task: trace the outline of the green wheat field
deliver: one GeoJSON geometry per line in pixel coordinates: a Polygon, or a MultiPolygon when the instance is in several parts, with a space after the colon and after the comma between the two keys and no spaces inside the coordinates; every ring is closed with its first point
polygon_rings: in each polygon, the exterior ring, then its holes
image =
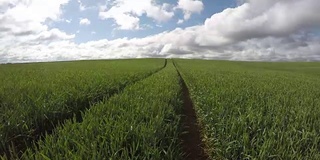
{"type": "Polygon", "coordinates": [[[205,152],[210,159],[320,159],[320,63],[314,62],[241,62],[202,60],[164,59],[137,59],[133,60],[110,60],[34,63],[26,64],[0,64],[0,153],[1,159],[109,159],[115,160],[120,159],[184,159],[185,155],[181,141],[180,134],[185,134],[181,121],[183,105],[183,96],[182,82],[186,83],[195,111],[205,152]]]}

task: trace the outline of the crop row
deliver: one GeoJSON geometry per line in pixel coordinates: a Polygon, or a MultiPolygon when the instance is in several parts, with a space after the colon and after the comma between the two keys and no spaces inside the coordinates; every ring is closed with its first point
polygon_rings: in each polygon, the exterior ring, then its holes
{"type": "Polygon", "coordinates": [[[203,128],[203,139],[206,143],[206,149],[212,159],[320,159],[320,97],[319,64],[308,64],[304,63],[300,68],[291,68],[287,66],[296,64],[282,63],[284,64],[236,62],[210,61],[200,61],[176,60],[177,65],[190,90],[199,120],[203,128]]]}
{"type": "Polygon", "coordinates": [[[155,74],[145,79],[125,88],[123,92],[114,96],[91,107],[82,115],[83,121],[79,124],[75,119],[67,120],[65,124],[57,128],[53,134],[48,135],[35,146],[35,149],[30,148],[22,155],[22,159],[176,159],[182,156],[179,145],[179,124],[180,118],[178,114],[182,103],[180,98],[181,96],[181,89],[179,83],[179,78],[175,69],[171,62],[167,67],[155,74]]]}
{"type": "Polygon", "coordinates": [[[92,104],[96,103],[103,99],[107,99],[112,95],[121,91],[124,87],[148,76],[163,67],[164,60],[157,59],[149,60],[132,60],[110,61],[95,61],[73,62],[45,63],[10,65],[5,65],[0,67],[0,126],[0,153],[13,154],[9,152],[18,152],[45,132],[50,132],[57,124],[62,122],[66,119],[71,118],[75,115],[77,120],[81,122],[81,112],[92,104]]]}

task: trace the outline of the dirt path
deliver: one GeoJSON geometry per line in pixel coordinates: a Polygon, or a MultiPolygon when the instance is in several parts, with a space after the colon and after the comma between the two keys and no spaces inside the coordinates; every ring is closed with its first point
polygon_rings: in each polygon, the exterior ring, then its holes
{"type": "Polygon", "coordinates": [[[181,134],[180,137],[182,144],[183,150],[186,155],[182,158],[185,160],[204,160],[209,159],[207,154],[204,151],[204,145],[202,141],[201,142],[200,128],[197,123],[197,119],[193,104],[190,97],[189,91],[182,77],[175,64],[174,62],[174,65],[176,68],[180,78],[182,86],[183,98],[182,119],[181,118],[182,122],[183,130],[181,131],[185,134],[181,134]]]}

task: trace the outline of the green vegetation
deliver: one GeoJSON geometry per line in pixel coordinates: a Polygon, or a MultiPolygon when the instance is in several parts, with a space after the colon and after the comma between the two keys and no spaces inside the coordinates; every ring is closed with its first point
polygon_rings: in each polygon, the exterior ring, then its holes
{"type": "Polygon", "coordinates": [[[81,120],[81,111],[89,107],[90,105],[121,91],[124,87],[148,76],[163,67],[164,63],[164,59],[132,60],[110,61],[90,61],[28,64],[8,65],[2,65],[0,68],[0,123],[0,153],[9,152],[9,147],[11,144],[11,151],[19,150],[32,141],[38,138],[45,131],[51,131],[55,125],[68,118],[72,118],[74,114],[81,120]]]}
{"type": "Polygon", "coordinates": [[[175,159],[181,155],[178,139],[179,120],[180,118],[176,113],[179,109],[181,105],[179,79],[176,71],[171,62],[165,69],[155,74],[148,78],[128,87],[120,94],[114,96],[108,100],[93,106],[83,114],[83,119],[82,123],[76,123],[74,121],[69,121],[62,127],[58,128],[54,134],[46,136],[44,140],[40,142],[35,154],[30,149],[22,158],[46,159],[48,156],[52,159],[102,159],[108,157],[108,159],[175,159]]]}
{"type": "Polygon", "coordinates": [[[260,63],[238,62],[212,61],[188,60],[177,60],[178,67],[190,90],[192,99],[193,99],[199,120],[203,127],[203,138],[206,143],[208,152],[213,159],[320,159],[320,111],[318,107],[320,106],[320,83],[319,79],[320,67],[319,63],[260,63]]]}
{"type": "MultiPolygon", "coordinates": [[[[167,61],[160,59],[142,59],[136,60],[89,61],[6,65],[0,65],[0,134],[2,158],[41,159],[184,159],[187,153],[183,153],[184,149],[193,144],[181,143],[181,136],[182,128],[187,127],[181,118],[181,113],[185,114],[181,108],[183,104],[187,105],[192,109],[190,101],[186,102],[187,89],[182,87],[180,78],[171,60],[167,61]]],[[[188,88],[201,129],[202,138],[206,147],[205,149],[211,159],[320,159],[320,63],[292,63],[240,62],[191,60],[174,60],[177,68],[188,88]]]]}

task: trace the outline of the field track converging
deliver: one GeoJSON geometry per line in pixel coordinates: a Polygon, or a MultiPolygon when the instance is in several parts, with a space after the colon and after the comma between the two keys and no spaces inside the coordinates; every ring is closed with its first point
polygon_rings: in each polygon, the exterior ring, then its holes
{"type": "Polygon", "coordinates": [[[174,62],[173,63],[177,71],[179,76],[182,89],[183,105],[181,115],[182,133],[180,137],[182,143],[182,147],[185,154],[184,158],[182,159],[191,160],[203,160],[208,159],[208,154],[207,156],[204,150],[204,145],[202,141],[200,130],[200,126],[198,125],[197,118],[194,107],[193,108],[193,103],[190,97],[189,91],[174,62]]]}
{"type": "Polygon", "coordinates": [[[44,140],[40,141],[36,150],[29,149],[23,156],[24,159],[33,158],[40,159],[49,157],[55,159],[67,158],[68,159],[101,159],[108,156],[112,159],[175,159],[181,155],[178,138],[179,134],[179,124],[180,118],[176,113],[180,108],[181,104],[180,99],[180,89],[179,80],[176,70],[170,62],[163,70],[145,79],[125,88],[123,92],[108,99],[92,107],[83,114],[83,121],[80,123],[75,123],[71,121],[67,121],[63,126],[58,128],[54,134],[46,136],[44,140]]]}
{"type": "Polygon", "coordinates": [[[0,74],[5,76],[0,76],[0,147],[1,159],[169,159],[292,159],[320,159],[320,63],[288,63],[240,62],[170,59],[140,59],[133,60],[91,61],[0,65],[0,74]]]}

